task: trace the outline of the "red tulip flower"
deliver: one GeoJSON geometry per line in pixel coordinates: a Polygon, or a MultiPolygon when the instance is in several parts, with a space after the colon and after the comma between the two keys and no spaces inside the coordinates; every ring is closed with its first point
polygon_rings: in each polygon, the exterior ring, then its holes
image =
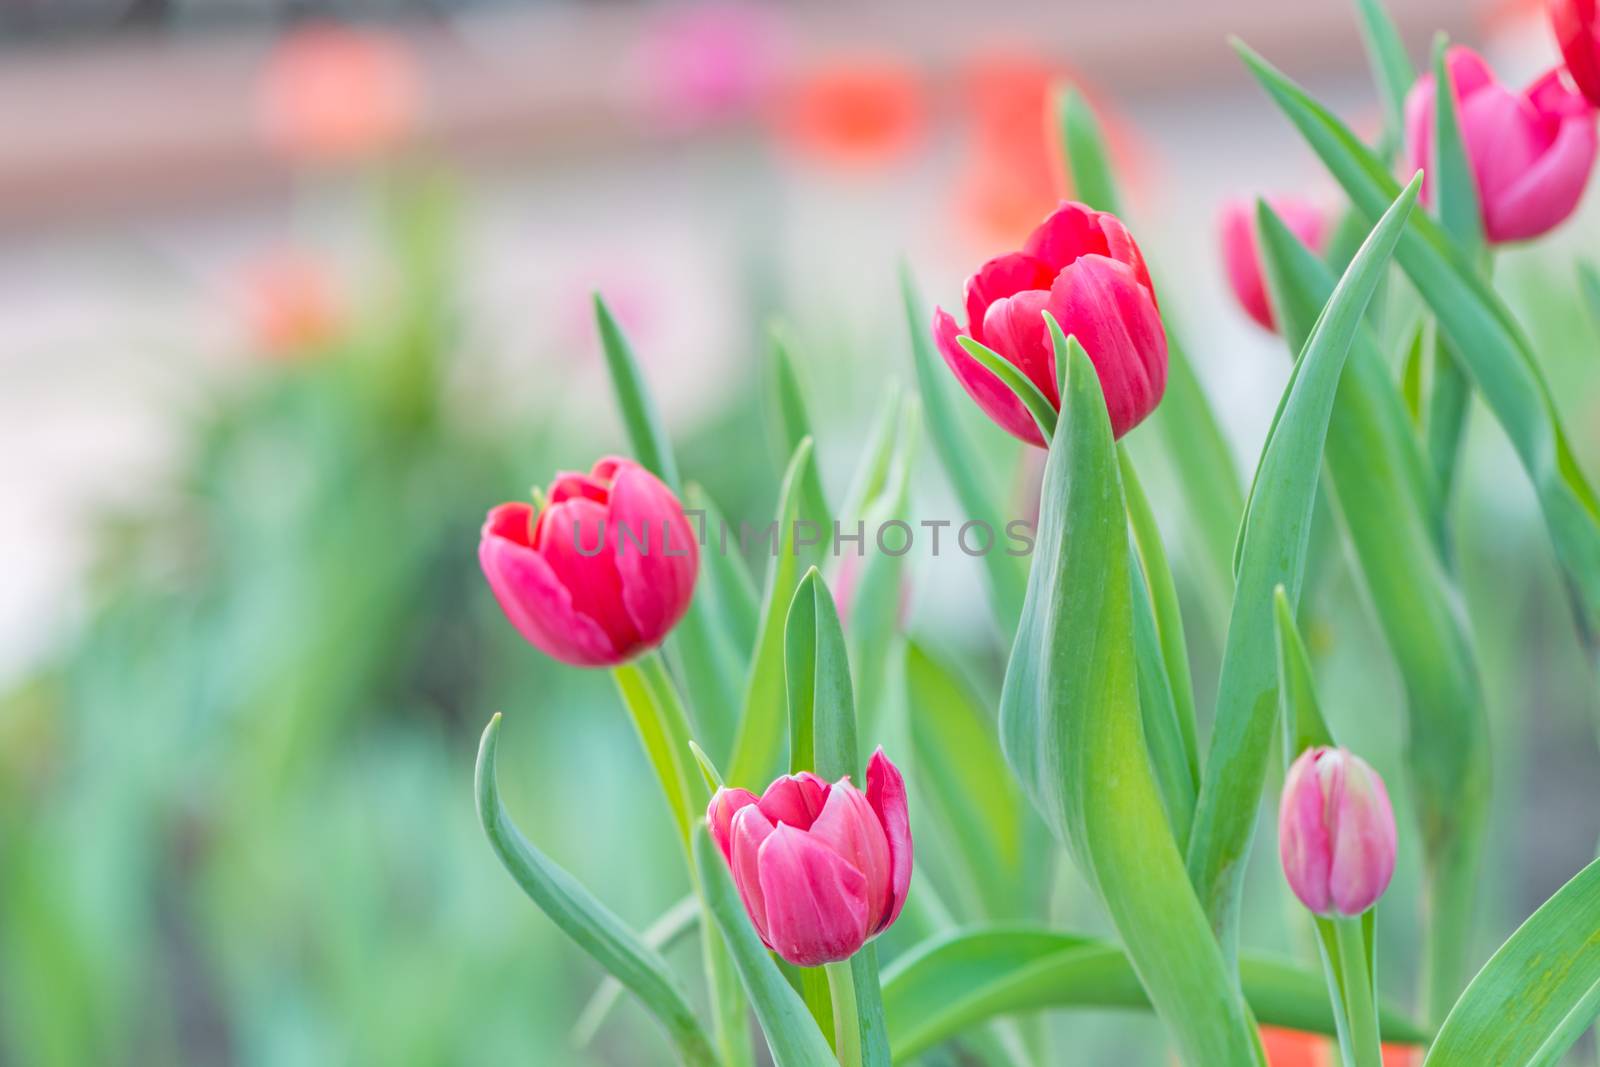
{"type": "Polygon", "coordinates": [[[1032,232],[1021,250],[988,260],[965,284],[967,327],[963,332],[949,313],[937,308],[932,326],[942,356],[968,393],[991,419],[1022,441],[1043,447],[1043,438],[1023,403],[1000,380],[962,348],[957,338],[964,333],[1007,359],[1026,375],[1058,409],[1060,403],[1053,347],[1042,313],[1050,310],[1065,334],[1077,337],[1096,369],[1107,403],[1114,436],[1121,437],[1153,411],[1165,389],[1168,346],[1150,278],[1137,244],[1118,218],[1077,203],[1064,203],[1032,232]]]}
{"type": "Polygon", "coordinates": [[[707,827],[730,867],[739,895],[762,941],[786,961],[806,968],[846,959],[897,920],[907,895],[912,871],[912,850],[906,792],[902,776],[879,748],[868,763],[864,796],[846,777],[831,785],[809,771],[778,778],[759,798],[745,789],[719,788],[707,811],[707,827]]]}
{"type": "Polygon", "coordinates": [[[1549,0],[1548,5],[1552,23],[1563,55],[1568,73],[1592,105],[1600,109],[1600,4],[1595,0],[1549,0]]]}
{"type": "Polygon", "coordinates": [[[506,503],[490,511],[482,529],[479,550],[481,568],[507,618],[530,643],[554,658],[576,666],[613,666],[661,643],[689,607],[698,571],[698,542],[678,500],[660,480],[633,461],[614,457],[600,460],[588,474],[560,472],[540,504],[506,503]]]}
{"type": "MultiPolygon", "coordinates": [[[[1479,197],[1485,234],[1490,242],[1499,243],[1531,239],[1549,231],[1569,217],[1577,207],[1597,156],[1596,116],[1588,101],[1564,83],[1559,69],[1552,70],[1519,94],[1502,85],[1484,60],[1472,50],[1457,46],[1448,50],[1447,67],[1457,101],[1462,138],[1479,197]]],[[[1425,171],[1431,168],[1435,90],[1432,74],[1420,78],[1406,101],[1406,126],[1410,165],[1425,171]]],[[[1425,178],[1424,196],[1430,192],[1425,178]]]]}
{"type": "MultiPolygon", "coordinates": [[[[1228,281],[1236,299],[1249,316],[1265,329],[1276,333],[1276,326],[1269,298],[1260,255],[1254,203],[1244,200],[1234,200],[1225,204],[1220,216],[1220,245],[1228,281]]],[[[1271,206],[1289,229],[1314,252],[1322,253],[1328,235],[1328,218],[1324,211],[1308,201],[1291,198],[1271,198],[1271,206]]]]}

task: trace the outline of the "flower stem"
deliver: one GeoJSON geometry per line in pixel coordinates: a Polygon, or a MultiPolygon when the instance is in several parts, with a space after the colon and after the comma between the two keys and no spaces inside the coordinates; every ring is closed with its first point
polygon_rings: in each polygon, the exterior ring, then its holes
{"type": "Polygon", "coordinates": [[[836,1039],[835,1048],[840,1067],[861,1067],[863,1061],[854,980],[850,960],[825,964],[832,1000],[836,1039]]]}
{"type": "Polygon", "coordinates": [[[1381,1047],[1372,976],[1369,969],[1362,920],[1358,918],[1334,920],[1339,965],[1343,978],[1343,1008],[1349,1022],[1351,1067],[1382,1067],[1381,1047]]]}

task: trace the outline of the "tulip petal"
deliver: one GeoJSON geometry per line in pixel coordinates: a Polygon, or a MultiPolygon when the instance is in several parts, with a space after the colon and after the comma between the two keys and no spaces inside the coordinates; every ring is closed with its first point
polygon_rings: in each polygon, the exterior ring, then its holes
{"type": "Polygon", "coordinates": [[[1329,895],[1335,909],[1343,915],[1358,915],[1373,905],[1386,890],[1393,874],[1397,844],[1395,822],[1386,789],[1378,775],[1359,757],[1345,756],[1340,786],[1329,793],[1329,814],[1333,860],[1329,880],[1329,895]]]}
{"type": "Polygon", "coordinates": [[[1555,132],[1549,143],[1539,146],[1537,155],[1508,177],[1497,195],[1485,201],[1485,231],[1490,240],[1500,242],[1531,239],[1551,230],[1572,214],[1582,197],[1595,163],[1600,142],[1597,138],[1595,117],[1582,98],[1568,92],[1551,73],[1531,90],[1528,97],[1548,109],[1542,121],[1555,123],[1555,132]],[[1565,97],[1557,97],[1550,91],[1552,87],[1565,97]]]}
{"type": "Polygon", "coordinates": [[[913,868],[913,847],[909,819],[906,788],[902,775],[879,746],[869,760],[866,772],[866,799],[883,827],[889,849],[891,902],[887,914],[874,932],[878,932],[893,924],[898,917],[907,897],[913,868]]]}
{"type": "Polygon", "coordinates": [[[731,826],[733,818],[741,808],[757,803],[758,798],[747,789],[723,787],[718,789],[708,806],[706,817],[708,829],[726,860],[731,863],[731,826]]]}
{"type": "Polygon", "coordinates": [[[510,521],[506,514],[492,513],[479,544],[480,566],[506,617],[525,639],[551,657],[578,666],[605,666],[620,662],[626,655],[600,625],[576,609],[571,594],[538,552],[494,531],[496,527],[510,521]]]}
{"type": "Polygon", "coordinates": [[[564,471],[558,472],[547,493],[547,500],[551,505],[570,499],[589,499],[603,504],[607,502],[609,495],[607,483],[590,475],[576,472],[564,471]]]}
{"type": "Polygon", "coordinates": [[[674,494],[650,472],[630,461],[618,465],[610,492],[610,515],[615,567],[620,579],[622,603],[644,646],[659,644],[687,610],[692,598],[698,569],[698,546],[694,531],[674,494]]]}
{"type": "Polygon", "coordinates": [[[863,874],[865,881],[865,898],[869,905],[868,933],[876,932],[887,921],[893,902],[891,879],[891,857],[884,827],[864,795],[844,777],[833,785],[824,808],[810,828],[809,837],[827,845],[863,874]]]}
{"type": "Polygon", "coordinates": [[[942,309],[936,309],[933,326],[936,343],[942,357],[963,388],[985,414],[1004,430],[1026,443],[1038,447],[1044,447],[1044,440],[1036,424],[1021,400],[990,371],[979,363],[961,347],[957,338],[961,333],[953,317],[942,309]]]}
{"type": "Polygon", "coordinates": [[[986,262],[965,284],[964,295],[970,335],[981,343],[990,344],[983,333],[985,316],[989,306],[996,301],[1030,290],[1047,290],[1057,271],[1035,257],[1019,252],[996,257],[986,262]]]}
{"type": "MultiPolygon", "coordinates": [[[[759,864],[760,887],[765,906],[768,944],[785,960],[798,966],[816,966],[848,958],[863,945],[868,935],[869,912],[864,875],[824,843],[789,825],[778,825],[760,845],[759,864]]],[[[742,812],[739,821],[749,818],[742,812]]]]}
{"type": "Polygon", "coordinates": [[[1119,438],[1143,420],[1159,403],[1166,384],[1167,346],[1164,328],[1150,290],[1140,283],[1134,270],[1126,264],[1101,256],[1085,256],[1062,271],[1052,290],[1050,307],[1065,334],[1076,336],[1096,369],[1108,408],[1114,436],[1119,438]]]}
{"type": "Polygon", "coordinates": [[[641,647],[641,636],[624,605],[622,580],[617,568],[616,553],[611,547],[619,534],[610,521],[607,506],[587,498],[571,498],[546,508],[539,521],[534,548],[569,593],[574,610],[598,624],[618,650],[620,658],[626,658],[641,647]]]}
{"type": "Polygon", "coordinates": [[[730,826],[731,848],[729,861],[731,874],[747,913],[763,942],[769,949],[774,947],[768,935],[766,904],[760,876],[760,859],[762,847],[775,830],[774,825],[766,819],[755,804],[741,807],[734,816],[730,826]]]}
{"type": "Polygon", "coordinates": [[[1281,863],[1292,891],[1308,909],[1318,914],[1329,914],[1332,903],[1328,885],[1331,868],[1331,840],[1325,820],[1325,800],[1319,780],[1318,760],[1327,750],[1312,748],[1299,756],[1289,770],[1281,800],[1279,818],[1279,846],[1281,863]]]}
{"type": "Polygon", "coordinates": [[[1223,205],[1219,220],[1219,237],[1225,272],[1236,299],[1251,318],[1266,330],[1275,331],[1276,326],[1263,278],[1253,216],[1254,208],[1244,200],[1232,200],[1223,205]]]}
{"type": "Polygon", "coordinates": [[[1053,346],[1043,316],[1050,298],[1048,290],[1027,290],[992,303],[985,314],[983,326],[984,343],[1009,361],[1026,375],[1057,410],[1060,405],[1059,390],[1056,378],[1053,346]]]}
{"type": "Polygon", "coordinates": [[[759,802],[764,816],[774,823],[783,823],[801,830],[808,830],[825,806],[830,790],[829,784],[812,772],[800,772],[799,774],[782,776],[775,780],[762,795],[759,802]]]}

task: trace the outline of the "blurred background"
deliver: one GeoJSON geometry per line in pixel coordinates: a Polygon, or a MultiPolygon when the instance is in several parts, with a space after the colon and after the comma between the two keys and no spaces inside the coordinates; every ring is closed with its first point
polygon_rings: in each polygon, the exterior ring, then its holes
{"type": "MultiPolygon", "coordinates": [[[[469,794],[474,744],[491,711],[507,712],[500,776],[527,834],[641,929],[683,894],[685,881],[654,784],[608,678],[551,664],[505,626],[476,569],[476,531],[486,508],[627,445],[611,402],[589,300],[602,291],[630,336],[687,470],[735,521],[766,523],[783,459],[770,431],[767,325],[778,318],[792,331],[828,486],[840,493],[886,385],[913,378],[894,274],[908,261],[930,299],[952,306],[970,269],[1013,244],[1067,192],[1047,125],[1047,89],[1063,79],[1087,94],[1110,131],[1132,219],[1244,472],[1253,462],[1290,364],[1278,340],[1254,328],[1227,294],[1215,245],[1215,212],[1225,196],[1296,191],[1338,202],[1334,187],[1236,62],[1226,36],[1241,35],[1367,132],[1380,122],[1348,0],[1060,0],[1004,5],[497,2],[280,3],[267,0],[0,0],[0,989],[0,1064],[658,1064],[667,1053],[643,1013],[625,1002],[581,1049],[569,1034],[600,975],[517,891],[481,838],[469,794]]],[[[1498,430],[1478,413],[1456,508],[1461,573],[1496,718],[1497,819],[1477,959],[1593,855],[1600,832],[1594,700],[1531,492],[1498,430]]],[[[1497,277],[1536,342],[1586,469],[1600,471],[1600,340],[1577,295],[1573,252],[1598,246],[1600,207],[1593,196],[1555,239],[1502,256],[1497,277]]],[[[1338,562],[1320,592],[1314,636],[1328,708],[1347,741],[1398,783],[1402,692],[1349,568],[1338,562]]],[[[1005,655],[971,559],[913,554],[908,629],[965,665],[975,697],[992,708],[1005,655]]],[[[1539,3],[1391,0],[1416,60],[1437,28],[1485,50],[1512,82],[1555,60],[1539,3]]],[[[1080,1014],[1050,1020],[1078,1064],[1167,1062],[1148,1019],[1080,1014]]],[[[1383,911],[1385,992],[1410,1002],[1418,863],[1413,850],[1383,911]]],[[[1158,443],[1134,438],[1182,580],[1186,537],[1158,443]]],[[[1294,946],[1268,840],[1253,942],[1294,946]]],[[[1203,707],[1220,642],[1214,611],[1185,586],[1203,707]]],[[[914,518],[961,518],[931,452],[918,470],[914,518]]],[[[1026,485],[1016,450],[976,420],[998,478],[1026,485]]],[[[1057,895],[1063,923],[1102,928],[1068,878],[1057,895]]]]}

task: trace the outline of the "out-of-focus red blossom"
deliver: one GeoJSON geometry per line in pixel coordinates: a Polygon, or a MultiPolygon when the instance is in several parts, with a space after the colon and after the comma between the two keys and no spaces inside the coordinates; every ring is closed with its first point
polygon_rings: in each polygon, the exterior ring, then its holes
{"type": "Polygon", "coordinates": [[[777,778],[759,798],[746,789],[720,788],[708,806],[707,827],[727,862],[749,917],[764,943],[792,965],[812,967],[848,958],[898,919],[909,889],[913,858],[906,792],[902,776],[879,747],[867,764],[865,795],[844,778],[832,784],[809,772],[777,778]]]}
{"type": "Polygon", "coordinates": [[[672,7],[651,22],[641,46],[641,63],[649,96],[647,105],[663,123],[679,128],[690,128],[756,110],[770,87],[770,73],[774,65],[778,27],[771,10],[744,3],[705,2],[672,7]]]}
{"type": "Polygon", "coordinates": [[[1065,185],[1049,124],[1052,88],[1067,72],[1026,51],[990,51],[977,54],[966,63],[959,82],[972,118],[972,144],[959,186],[964,212],[984,241],[1018,242],[1036,220],[1056,203],[1065,185]]]}
{"type": "Polygon", "coordinates": [[[826,164],[856,168],[882,167],[903,157],[921,141],[928,120],[925,87],[915,68],[892,55],[839,56],[800,74],[778,108],[777,127],[784,141],[801,156],[826,164]]]}
{"type": "MultiPolygon", "coordinates": [[[[1224,204],[1219,217],[1219,241],[1226,274],[1234,295],[1247,314],[1266,330],[1277,331],[1261,261],[1256,222],[1256,212],[1253,200],[1235,199],[1224,204]]],[[[1269,203],[1291,232],[1314,251],[1322,253],[1328,237],[1329,221],[1326,211],[1310,201],[1288,197],[1271,197],[1269,203]]]]}
{"type": "Polygon", "coordinates": [[[259,82],[258,103],[263,132],[271,146],[293,162],[315,164],[342,164],[367,158],[397,147],[411,133],[418,120],[420,89],[413,57],[398,40],[374,31],[358,30],[332,23],[315,23],[293,30],[275,46],[265,65],[259,82]]]}
{"type": "Polygon", "coordinates": [[[694,531],[675,495],[655,476],[631,460],[611,457],[598,461],[589,473],[560,472],[538,506],[514,501],[491,509],[480,533],[479,560],[485,576],[507,618],[530,643],[556,659],[577,666],[612,666],[661,643],[689,607],[698,571],[698,547],[694,531]]]}
{"type": "MultiPolygon", "coordinates": [[[[1502,85],[1480,55],[1458,45],[1447,52],[1447,67],[1457,100],[1463,141],[1478,191],[1486,237],[1496,243],[1526,240],[1545,234],[1570,216],[1576,208],[1594,165],[1599,141],[1593,107],[1566,84],[1559,68],[1548,72],[1519,94],[1502,85]]],[[[1410,166],[1426,171],[1432,167],[1434,83],[1431,73],[1420,78],[1406,100],[1406,126],[1410,166]]],[[[1432,193],[1425,178],[1423,197],[1432,193]]]]}
{"type": "Polygon", "coordinates": [[[277,357],[294,357],[309,354],[327,346],[338,334],[342,325],[339,307],[330,278],[321,263],[313,256],[294,250],[281,250],[247,266],[243,276],[243,301],[245,318],[254,344],[264,354],[277,357]]]}
{"type": "Polygon", "coordinates": [[[1569,75],[1593,106],[1600,108],[1600,4],[1595,0],[1549,0],[1548,7],[1552,23],[1569,75]]]}
{"type": "MultiPolygon", "coordinates": [[[[1337,1060],[1333,1042],[1323,1036],[1266,1025],[1259,1027],[1268,1067],[1335,1067],[1337,1060]]],[[[1382,1067],[1413,1067],[1420,1061],[1419,1050],[1411,1046],[1384,1043],[1381,1047],[1382,1067]]]]}
{"type": "Polygon", "coordinates": [[[1043,438],[1024,405],[1002,382],[963,349],[957,340],[964,332],[1017,366],[1059,410],[1060,401],[1053,348],[1042,313],[1049,309],[1065,333],[1079,340],[1098,373],[1114,435],[1120,438],[1152,412],[1163,395],[1167,370],[1167,343],[1149,274],[1135,241],[1117,217],[1077,203],[1064,203],[1032,232],[1021,250],[988,260],[965,284],[967,330],[963,331],[949,312],[936,308],[932,329],[944,360],[981,409],[1000,426],[1027,443],[1043,447],[1043,438]]]}

